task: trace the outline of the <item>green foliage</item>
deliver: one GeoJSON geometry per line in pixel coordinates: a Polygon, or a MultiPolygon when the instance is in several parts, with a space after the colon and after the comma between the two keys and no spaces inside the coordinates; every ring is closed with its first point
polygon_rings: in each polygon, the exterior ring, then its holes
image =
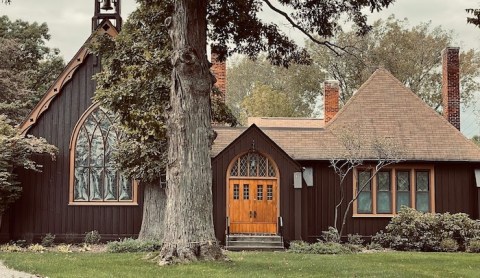
{"type": "Polygon", "coordinates": [[[473,253],[480,253],[480,240],[479,238],[475,238],[475,239],[470,240],[467,245],[467,251],[473,253]]]}
{"type": "Polygon", "coordinates": [[[476,135],[474,135],[471,139],[471,141],[475,143],[476,145],[480,147],[480,136],[476,135]]]}
{"type": "MultiPolygon", "coordinates": [[[[170,94],[171,75],[172,67],[170,56],[171,52],[171,42],[164,24],[167,17],[171,15],[173,7],[171,2],[156,0],[152,1],[140,0],[138,9],[132,13],[123,26],[122,32],[114,40],[107,36],[98,38],[91,47],[95,52],[101,54],[103,63],[103,71],[95,76],[97,83],[96,100],[101,101],[103,106],[119,115],[121,127],[126,136],[120,142],[117,150],[114,154],[114,158],[117,164],[127,177],[149,182],[158,182],[165,172],[166,150],[167,145],[166,138],[165,109],[168,105],[170,94]]],[[[236,120],[224,105],[213,99],[213,120],[220,123],[226,122],[232,124],[236,124],[236,120]]]]}
{"type": "Polygon", "coordinates": [[[248,116],[309,117],[313,115],[315,100],[321,93],[320,81],[325,79],[325,75],[321,69],[313,63],[311,66],[294,64],[287,68],[271,65],[264,55],[254,61],[247,58],[241,58],[228,69],[228,90],[226,102],[234,114],[242,123],[246,123],[248,116]],[[264,97],[268,98],[268,100],[261,99],[264,97]],[[261,103],[256,105],[255,101],[261,103]]]}
{"type": "Polygon", "coordinates": [[[42,237],[41,241],[41,245],[45,247],[50,247],[54,245],[55,237],[55,235],[50,234],[52,233],[48,233],[43,237],[42,237]]]}
{"type": "Polygon", "coordinates": [[[328,227],[328,230],[326,231],[322,231],[322,239],[326,242],[334,242],[336,243],[340,242],[340,237],[339,233],[337,229],[333,227],[328,227]]]}
{"type": "MultiPolygon", "coordinates": [[[[430,23],[424,23],[411,27],[407,19],[399,20],[392,16],[385,20],[379,20],[374,23],[371,32],[362,37],[355,36],[355,31],[345,32],[339,32],[334,39],[335,43],[342,45],[347,45],[347,53],[340,57],[324,50],[313,43],[307,43],[313,59],[322,69],[330,74],[329,78],[337,79],[340,83],[341,93],[340,98],[343,105],[366,80],[376,68],[380,66],[386,68],[397,78],[433,108],[438,110],[441,106],[441,82],[442,82],[440,53],[445,47],[458,44],[453,40],[453,35],[448,31],[440,27],[432,27],[430,23]]],[[[480,53],[472,49],[460,51],[460,80],[462,88],[462,101],[467,104],[471,103],[474,92],[480,90],[480,82],[474,78],[480,75],[480,53]]]]}
{"type": "Polygon", "coordinates": [[[364,244],[364,241],[362,236],[358,234],[353,234],[355,235],[349,234],[347,235],[348,241],[347,239],[348,244],[355,245],[360,245],[360,246],[364,244]]]}
{"type": "Polygon", "coordinates": [[[95,230],[85,233],[84,242],[86,244],[97,244],[100,242],[101,238],[101,236],[97,230],[95,230]]]}
{"type": "Polygon", "coordinates": [[[30,23],[20,20],[12,21],[6,16],[0,16],[0,93],[0,114],[5,114],[16,124],[20,123],[26,116],[64,67],[63,59],[59,55],[58,49],[52,49],[44,45],[50,38],[46,24],[30,23]]]}
{"type": "Polygon", "coordinates": [[[27,250],[31,252],[38,253],[42,253],[46,251],[47,249],[43,246],[39,244],[33,244],[29,246],[28,246],[27,250]]]}
{"type": "Polygon", "coordinates": [[[22,247],[15,244],[5,244],[0,246],[0,251],[3,252],[23,252],[25,251],[22,247]]]}
{"type": "Polygon", "coordinates": [[[456,252],[459,248],[459,246],[456,240],[451,238],[446,238],[442,239],[439,246],[441,251],[448,252],[456,252]]]}
{"type": "Polygon", "coordinates": [[[336,242],[319,242],[311,244],[301,241],[294,241],[290,243],[289,252],[297,253],[312,254],[351,254],[352,250],[346,246],[336,242]]]}
{"type": "Polygon", "coordinates": [[[26,137],[19,135],[17,130],[11,126],[5,115],[0,115],[0,216],[14,202],[19,198],[22,190],[21,186],[17,179],[17,175],[13,171],[16,169],[25,169],[39,172],[42,166],[33,160],[33,156],[39,154],[48,154],[54,160],[57,152],[56,147],[48,144],[45,139],[36,137],[29,135],[26,137]]]}
{"type": "Polygon", "coordinates": [[[161,242],[152,240],[146,240],[146,241],[135,239],[130,238],[126,238],[119,241],[115,241],[107,243],[107,251],[111,253],[124,253],[147,252],[152,252],[160,250],[162,245],[161,242]]]}
{"type": "Polygon", "coordinates": [[[427,251],[442,251],[441,242],[446,239],[454,239],[458,244],[458,250],[465,250],[469,240],[480,236],[480,221],[470,219],[467,214],[461,213],[452,214],[448,213],[440,214],[426,213],[422,213],[410,208],[404,207],[397,216],[394,216],[386,228],[386,232],[381,232],[372,237],[372,241],[386,247],[398,250],[427,251]]]}
{"type": "Polygon", "coordinates": [[[58,248],[56,248],[59,253],[72,253],[71,246],[71,244],[61,244],[56,247],[58,248]]]}

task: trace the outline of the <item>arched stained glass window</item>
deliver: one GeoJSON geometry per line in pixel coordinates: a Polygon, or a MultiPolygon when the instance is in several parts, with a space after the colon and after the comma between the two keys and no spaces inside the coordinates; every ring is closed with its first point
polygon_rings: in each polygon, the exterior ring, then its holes
{"type": "Polygon", "coordinates": [[[120,131],[114,125],[116,119],[115,115],[97,104],[94,104],[82,117],[79,121],[75,129],[72,142],[73,168],[71,180],[73,183],[70,201],[77,202],[134,202],[134,189],[133,182],[125,178],[120,172],[115,169],[112,154],[116,144],[121,135],[120,131]]]}
{"type": "Polygon", "coordinates": [[[238,158],[232,165],[230,171],[230,176],[233,177],[276,177],[277,175],[274,165],[271,160],[261,154],[257,153],[246,153],[238,158]]]}

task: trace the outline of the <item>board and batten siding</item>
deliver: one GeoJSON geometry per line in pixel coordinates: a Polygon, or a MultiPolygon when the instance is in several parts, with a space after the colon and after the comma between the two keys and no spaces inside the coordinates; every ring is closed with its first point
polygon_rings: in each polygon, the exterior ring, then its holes
{"type": "MultiPolygon", "coordinates": [[[[322,232],[327,230],[329,226],[333,226],[334,220],[334,207],[340,198],[339,185],[339,179],[328,162],[316,161],[301,161],[302,166],[314,168],[314,187],[303,186],[302,191],[302,239],[313,242],[322,237],[322,232]]],[[[480,164],[476,163],[434,162],[421,162],[421,164],[429,164],[434,165],[435,177],[435,212],[442,213],[448,212],[453,213],[463,212],[475,219],[479,219],[477,189],[474,174],[474,169],[480,169],[480,164]]],[[[380,230],[384,230],[391,218],[387,217],[352,217],[352,209],[349,210],[344,235],[357,233],[368,237],[374,235],[380,230]]],[[[353,181],[352,173],[345,180],[347,197],[340,210],[339,217],[343,217],[343,213],[346,209],[346,205],[353,195],[352,185],[353,181]]],[[[415,166],[413,162],[407,164],[415,166]]]]}
{"type": "Polygon", "coordinates": [[[59,151],[56,161],[52,161],[47,157],[39,157],[39,162],[44,165],[42,173],[23,171],[18,174],[23,185],[22,197],[16,202],[10,211],[10,239],[37,239],[47,233],[55,234],[59,240],[72,238],[81,239],[87,231],[97,230],[104,239],[115,239],[135,236],[139,233],[142,217],[143,191],[141,186],[138,191],[138,206],[69,206],[69,169],[70,165],[69,146],[71,135],[76,123],[84,112],[92,103],[95,86],[92,76],[100,70],[100,59],[93,55],[89,55],[82,65],[77,70],[72,78],[62,89],[62,93],[53,100],[48,110],[44,112],[34,126],[29,130],[28,134],[44,138],[50,143],[58,147],[59,151]]]}

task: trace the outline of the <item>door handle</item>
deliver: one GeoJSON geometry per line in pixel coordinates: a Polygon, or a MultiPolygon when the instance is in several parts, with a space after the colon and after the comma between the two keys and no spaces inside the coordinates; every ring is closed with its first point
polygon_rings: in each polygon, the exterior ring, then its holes
{"type": "Polygon", "coordinates": [[[250,211],[249,214],[250,218],[252,218],[252,211],[250,211]]]}
{"type": "Polygon", "coordinates": [[[254,212],[254,217],[255,219],[257,214],[255,210],[254,212]]]}

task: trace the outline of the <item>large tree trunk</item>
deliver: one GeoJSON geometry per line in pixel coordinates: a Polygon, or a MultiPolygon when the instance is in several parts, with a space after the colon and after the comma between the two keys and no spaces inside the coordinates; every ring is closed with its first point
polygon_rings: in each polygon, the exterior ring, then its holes
{"type": "Polygon", "coordinates": [[[143,216],[141,229],[139,235],[139,240],[163,240],[164,232],[164,219],[166,203],[166,196],[165,189],[161,188],[160,183],[145,183],[143,208],[143,216]]]}
{"type": "Polygon", "coordinates": [[[214,260],[223,258],[222,250],[216,242],[213,223],[212,184],[211,162],[209,152],[214,136],[211,126],[210,103],[210,93],[214,79],[209,70],[210,65],[206,57],[206,16],[207,0],[175,0],[175,11],[173,17],[167,21],[173,44],[173,55],[172,60],[173,66],[171,95],[167,121],[168,153],[167,178],[167,203],[165,219],[165,234],[162,249],[160,253],[160,264],[167,264],[175,262],[202,260],[214,260]]]}

